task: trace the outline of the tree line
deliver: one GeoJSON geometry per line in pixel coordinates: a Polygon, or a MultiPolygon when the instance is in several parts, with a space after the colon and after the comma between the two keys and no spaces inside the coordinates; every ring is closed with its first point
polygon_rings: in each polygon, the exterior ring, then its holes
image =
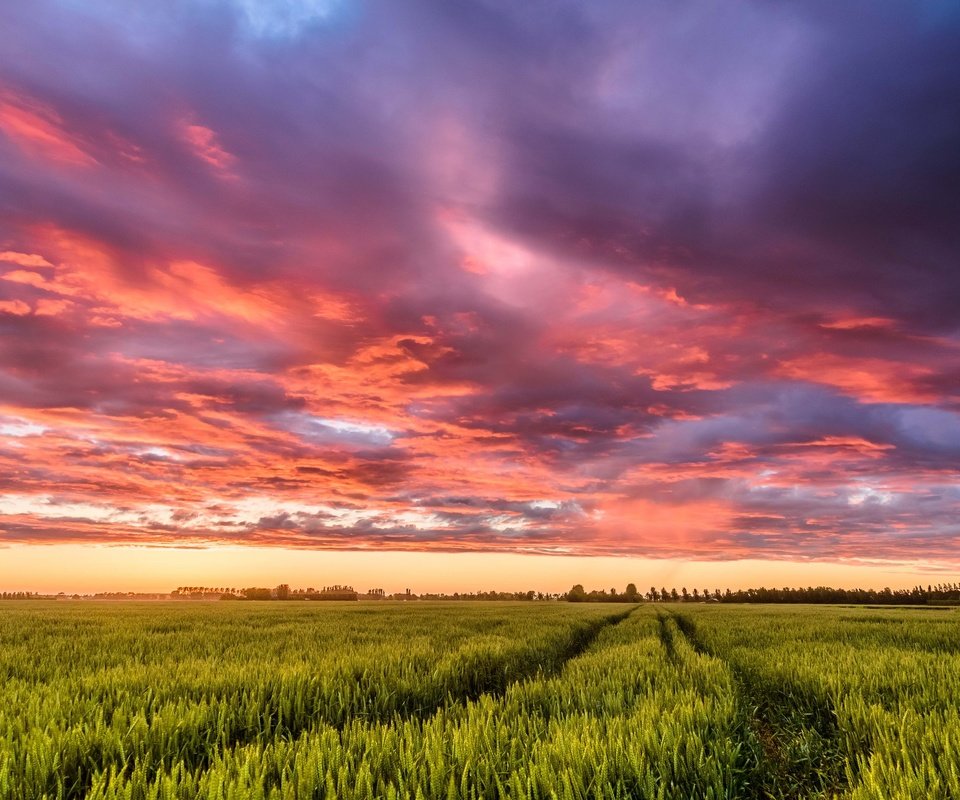
{"type": "Polygon", "coordinates": [[[409,590],[388,595],[383,589],[371,589],[364,593],[359,593],[352,586],[338,584],[317,588],[293,589],[288,584],[281,584],[273,588],[261,587],[249,587],[245,588],[227,587],[181,586],[170,592],[170,598],[180,600],[277,600],[281,601],[298,600],[361,600],[490,601],[525,601],[562,600],[567,598],[565,593],[546,593],[534,590],[516,591],[486,591],[443,593],[414,593],[409,590]]]}
{"type": "MultiPolygon", "coordinates": [[[[351,586],[338,584],[319,588],[310,587],[303,589],[293,589],[287,584],[280,584],[273,588],[263,587],[218,587],[186,586],[178,587],[169,594],[172,599],[206,600],[271,600],[284,601],[307,600],[357,600],[362,596],[351,586]]],[[[382,589],[372,589],[364,595],[364,599],[386,599],[382,589]]]]}
{"type": "MultiPolygon", "coordinates": [[[[767,588],[763,587],[737,590],[670,588],[652,586],[642,594],[632,582],[621,592],[615,588],[587,590],[579,583],[565,593],[546,593],[533,590],[511,592],[491,590],[487,591],[415,594],[410,591],[388,594],[382,589],[371,589],[365,593],[358,592],[350,586],[337,584],[320,588],[292,589],[287,583],[272,587],[218,587],[186,586],[178,587],[167,595],[111,592],[85,596],[94,599],[126,600],[147,599],[204,600],[263,600],[286,601],[329,600],[516,601],[619,602],[667,602],[801,604],[907,605],[960,605],[960,583],[947,582],[903,589],[841,589],[829,587],[767,588]]],[[[64,594],[50,595],[24,591],[2,591],[0,600],[25,600],[65,598],[64,594]]]]}
{"type": "Polygon", "coordinates": [[[615,589],[586,591],[581,584],[574,585],[565,597],[570,602],[680,602],[802,604],[909,605],[960,605],[960,583],[941,583],[925,587],[918,585],[908,589],[842,589],[820,586],[816,587],[756,588],[738,590],[702,589],[694,588],[691,593],[685,586],[678,592],[676,588],[652,587],[640,597],[634,584],[629,584],[623,593],[618,593],[615,589]]]}

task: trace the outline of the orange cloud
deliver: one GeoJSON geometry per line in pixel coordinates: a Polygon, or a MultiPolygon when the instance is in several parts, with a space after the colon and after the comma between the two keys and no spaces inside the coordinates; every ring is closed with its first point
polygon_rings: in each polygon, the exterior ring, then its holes
{"type": "Polygon", "coordinates": [[[31,98],[4,90],[0,95],[0,130],[23,150],[31,156],[74,166],[87,167],[97,164],[97,160],[87,152],[81,139],[68,130],[59,114],[51,107],[31,98]]]}
{"type": "Polygon", "coordinates": [[[0,302],[0,313],[6,313],[16,315],[23,315],[31,313],[31,307],[26,303],[20,300],[5,300],[0,302]]]}
{"type": "MultiPolygon", "coordinates": [[[[0,261],[4,261],[16,264],[23,267],[50,267],[54,266],[41,255],[11,251],[0,252],[0,261]]],[[[8,274],[6,279],[11,279],[8,274]]]]}
{"type": "Polygon", "coordinates": [[[47,283],[46,279],[38,273],[25,270],[15,270],[0,276],[3,280],[38,287],[44,287],[47,283]]]}
{"type": "MultiPolygon", "coordinates": [[[[64,299],[87,302],[90,323],[101,327],[121,325],[123,319],[160,320],[194,320],[224,318],[252,327],[265,326],[278,332],[302,316],[314,316],[328,321],[349,323],[357,320],[357,310],[348,298],[311,286],[302,287],[274,280],[239,286],[227,279],[225,269],[197,261],[182,259],[161,263],[142,263],[139,273],[131,270],[123,255],[112,251],[102,243],[79,233],[47,225],[34,227],[33,236],[56,255],[57,266],[50,277],[26,270],[15,270],[0,276],[3,280],[36,287],[64,299]]],[[[52,305],[53,297],[43,304],[47,314],[54,308],[65,309],[66,305],[52,305]]]]}
{"type": "Polygon", "coordinates": [[[923,364],[902,362],[875,357],[853,357],[832,353],[815,353],[783,361],[776,368],[775,373],[788,378],[826,384],[837,388],[847,394],[870,402],[917,403],[938,401],[939,397],[937,393],[919,388],[923,380],[935,374],[931,368],[923,364]]]}

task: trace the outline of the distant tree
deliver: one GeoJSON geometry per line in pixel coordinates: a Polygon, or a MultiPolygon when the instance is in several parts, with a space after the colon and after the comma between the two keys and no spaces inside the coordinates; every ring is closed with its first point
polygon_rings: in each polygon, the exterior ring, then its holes
{"type": "Polygon", "coordinates": [[[567,594],[567,600],[571,602],[584,602],[588,599],[587,594],[582,584],[575,584],[567,594]]]}

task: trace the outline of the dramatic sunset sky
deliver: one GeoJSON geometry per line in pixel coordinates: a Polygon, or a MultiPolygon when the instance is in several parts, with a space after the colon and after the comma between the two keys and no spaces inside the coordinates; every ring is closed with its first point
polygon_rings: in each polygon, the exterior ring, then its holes
{"type": "Polygon", "coordinates": [[[960,9],[955,2],[516,2],[512,0],[173,0],[155,3],[33,0],[0,4],[0,589],[166,589],[183,583],[318,585],[333,580],[395,589],[567,588],[574,579],[593,585],[907,585],[955,578],[960,568],[960,9]]]}

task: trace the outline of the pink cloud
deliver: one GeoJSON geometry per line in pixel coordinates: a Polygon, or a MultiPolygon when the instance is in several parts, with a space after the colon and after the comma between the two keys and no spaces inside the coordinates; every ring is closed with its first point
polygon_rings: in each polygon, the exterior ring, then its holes
{"type": "Polygon", "coordinates": [[[34,99],[5,90],[0,92],[0,130],[25,152],[34,157],[79,167],[87,167],[97,164],[96,159],[87,152],[81,140],[67,129],[60,115],[51,107],[34,99]]]}
{"type": "Polygon", "coordinates": [[[178,129],[180,137],[194,155],[225,176],[232,176],[234,167],[237,161],[236,157],[222,146],[218,134],[212,129],[203,125],[188,121],[182,121],[179,125],[178,129]]]}

